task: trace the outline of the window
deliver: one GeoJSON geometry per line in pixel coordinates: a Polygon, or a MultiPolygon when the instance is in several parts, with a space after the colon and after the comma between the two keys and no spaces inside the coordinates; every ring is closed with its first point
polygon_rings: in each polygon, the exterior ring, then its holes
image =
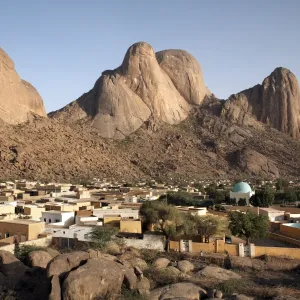
{"type": "Polygon", "coordinates": [[[9,233],[5,233],[5,238],[7,238],[11,235],[9,233]]]}
{"type": "Polygon", "coordinates": [[[49,219],[49,223],[51,223],[51,219],[49,219]]]}
{"type": "Polygon", "coordinates": [[[46,218],[44,218],[44,222],[46,222],[46,218]]]}
{"type": "Polygon", "coordinates": [[[56,219],[55,222],[60,222],[60,220],[58,219],[56,219]]]}

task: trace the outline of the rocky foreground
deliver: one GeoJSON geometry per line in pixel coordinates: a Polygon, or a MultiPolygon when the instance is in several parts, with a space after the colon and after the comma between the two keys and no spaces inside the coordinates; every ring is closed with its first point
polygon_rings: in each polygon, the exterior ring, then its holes
{"type": "Polygon", "coordinates": [[[32,251],[25,257],[22,257],[24,264],[12,254],[6,251],[0,250],[0,284],[1,290],[0,299],[21,299],[81,300],[102,299],[112,300],[116,299],[125,300],[135,299],[162,300],[232,299],[246,300],[255,299],[283,299],[281,293],[288,293],[290,300],[297,299],[300,294],[296,287],[299,267],[299,261],[276,259],[276,273],[274,264],[268,260],[263,261],[244,258],[219,256],[208,256],[200,258],[196,256],[187,256],[177,253],[161,253],[149,250],[143,250],[139,251],[133,248],[129,248],[122,250],[112,242],[105,252],[96,250],[78,251],[61,254],[55,250],[48,248],[32,251]],[[276,281],[276,275],[282,279],[276,281]],[[247,295],[242,295],[243,291],[247,295]]]}

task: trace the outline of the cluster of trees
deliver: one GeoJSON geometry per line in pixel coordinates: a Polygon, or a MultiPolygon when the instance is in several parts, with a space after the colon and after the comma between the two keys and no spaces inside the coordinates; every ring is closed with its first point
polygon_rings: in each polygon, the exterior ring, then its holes
{"type": "Polygon", "coordinates": [[[140,210],[141,216],[142,214],[144,224],[148,227],[149,226],[154,226],[154,229],[163,233],[168,240],[172,236],[183,234],[198,234],[204,237],[207,242],[210,237],[218,233],[221,227],[218,217],[208,216],[194,216],[188,213],[183,213],[179,211],[174,206],[170,205],[163,201],[148,201],[143,204],[140,210]]]}

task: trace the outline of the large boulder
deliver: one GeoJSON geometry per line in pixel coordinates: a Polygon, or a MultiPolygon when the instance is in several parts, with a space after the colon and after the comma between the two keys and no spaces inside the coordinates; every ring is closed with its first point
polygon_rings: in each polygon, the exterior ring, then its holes
{"type": "Polygon", "coordinates": [[[158,269],[163,269],[167,267],[170,263],[170,262],[171,261],[166,258],[159,258],[155,260],[152,266],[153,268],[158,269]]]}
{"type": "Polygon", "coordinates": [[[186,273],[190,272],[194,270],[194,266],[190,261],[186,260],[183,260],[178,262],[178,269],[184,273],[186,273]]]}
{"type": "Polygon", "coordinates": [[[89,258],[104,258],[109,260],[116,261],[118,258],[115,256],[105,253],[102,252],[98,250],[90,249],[87,251],[89,255],[89,258]]]}
{"type": "Polygon", "coordinates": [[[62,254],[56,257],[50,261],[47,267],[47,273],[48,277],[52,277],[54,275],[61,277],[62,277],[67,273],[73,269],[81,265],[86,262],[89,258],[89,254],[86,252],[81,251],[77,251],[77,252],[62,254]]]}
{"type": "Polygon", "coordinates": [[[0,285],[5,286],[9,286],[7,287],[13,288],[20,279],[24,274],[28,267],[26,266],[12,254],[8,251],[0,250],[0,274],[3,274],[0,278],[0,285]]]}
{"type": "Polygon", "coordinates": [[[228,270],[215,266],[208,266],[197,272],[197,275],[206,277],[213,278],[224,281],[226,280],[233,279],[241,279],[242,277],[238,274],[232,271],[228,270]]]}
{"type": "Polygon", "coordinates": [[[91,121],[92,126],[98,130],[101,136],[116,139],[124,138],[139,128],[147,121],[151,119],[161,121],[168,124],[177,124],[186,119],[193,105],[199,105],[206,95],[210,94],[204,83],[200,66],[193,56],[182,50],[167,50],[156,54],[151,46],[144,42],[138,42],[129,48],[120,67],[114,70],[104,71],[91,90],[75,101],[58,111],[51,114],[51,116],[71,122],[77,121],[81,119],[91,121]]]}
{"type": "Polygon", "coordinates": [[[48,252],[40,250],[36,250],[38,251],[34,251],[30,252],[27,258],[27,265],[28,263],[29,267],[33,267],[38,266],[36,267],[46,268],[48,264],[52,259],[52,257],[48,252]]]}
{"type": "Polygon", "coordinates": [[[176,298],[184,298],[188,299],[197,300],[201,299],[206,296],[206,291],[200,287],[192,283],[181,282],[183,283],[178,283],[169,285],[159,288],[152,290],[150,294],[150,299],[153,300],[164,300],[176,298]]]}
{"type": "Polygon", "coordinates": [[[53,275],[51,279],[51,292],[50,290],[49,300],[61,300],[61,289],[59,277],[55,275],[53,275]]]}
{"type": "Polygon", "coordinates": [[[259,121],[264,123],[271,127],[288,134],[294,138],[300,138],[300,93],[299,84],[294,74],[287,69],[279,67],[275,69],[268,77],[264,79],[263,83],[231,96],[225,103],[221,114],[231,121],[241,125],[249,125],[253,126],[253,121],[259,121]]]}
{"type": "Polygon", "coordinates": [[[125,268],[124,271],[124,283],[127,289],[128,288],[130,290],[136,289],[138,278],[134,271],[134,269],[129,269],[125,268]]]}
{"type": "Polygon", "coordinates": [[[124,277],[124,273],[118,264],[112,261],[104,259],[89,259],[87,263],[70,272],[64,281],[62,287],[62,296],[64,300],[79,300],[102,299],[108,299],[115,300],[120,292],[124,277]]]}
{"type": "Polygon", "coordinates": [[[0,118],[6,122],[12,124],[16,124],[27,121],[29,120],[32,113],[45,117],[47,117],[43,101],[36,89],[29,83],[21,79],[15,69],[14,63],[12,60],[4,50],[0,48],[0,118]]]}
{"type": "Polygon", "coordinates": [[[138,257],[134,257],[127,260],[121,260],[120,262],[126,266],[126,267],[131,268],[139,267],[142,271],[149,269],[149,267],[145,260],[142,259],[138,257]]]}

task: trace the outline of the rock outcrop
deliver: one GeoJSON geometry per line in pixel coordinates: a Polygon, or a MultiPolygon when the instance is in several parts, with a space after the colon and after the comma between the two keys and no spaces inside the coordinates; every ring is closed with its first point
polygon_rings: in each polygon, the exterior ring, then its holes
{"type": "Polygon", "coordinates": [[[4,50],[0,48],[0,118],[4,121],[11,124],[17,124],[26,121],[31,117],[32,113],[45,117],[47,116],[42,99],[36,89],[29,83],[20,78],[15,69],[14,63],[4,50]]]}
{"type": "Polygon", "coordinates": [[[233,95],[225,103],[221,115],[226,117],[228,120],[241,125],[248,125],[253,126],[256,120],[262,122],[269,126],[298,139],[300,136],[300,93],[299,84],[294,74],[286,68],[277,68],[266,78],[265,78],[262,84],[233,95]]]}
{"type": "Polygon", "coordinates": [[[101,136],[116,139],[127,136],[139,128],[151,117],[171,125],[177,124],[186,119],[191,108],[191,104],[200,104],[206,95],[210,93],[204,84],[201,69],[196,60],[188,52],[177,50],[168,50],[155,54],[153,48],[147,43],[139,42],[129,48],[120,67],[112,71],[104,71],[92,90],[77,100],[61,110],[50,114],[59,118],[75,121],[81,119],[91,120],[91,125],[98,130],[101,136]]]}

